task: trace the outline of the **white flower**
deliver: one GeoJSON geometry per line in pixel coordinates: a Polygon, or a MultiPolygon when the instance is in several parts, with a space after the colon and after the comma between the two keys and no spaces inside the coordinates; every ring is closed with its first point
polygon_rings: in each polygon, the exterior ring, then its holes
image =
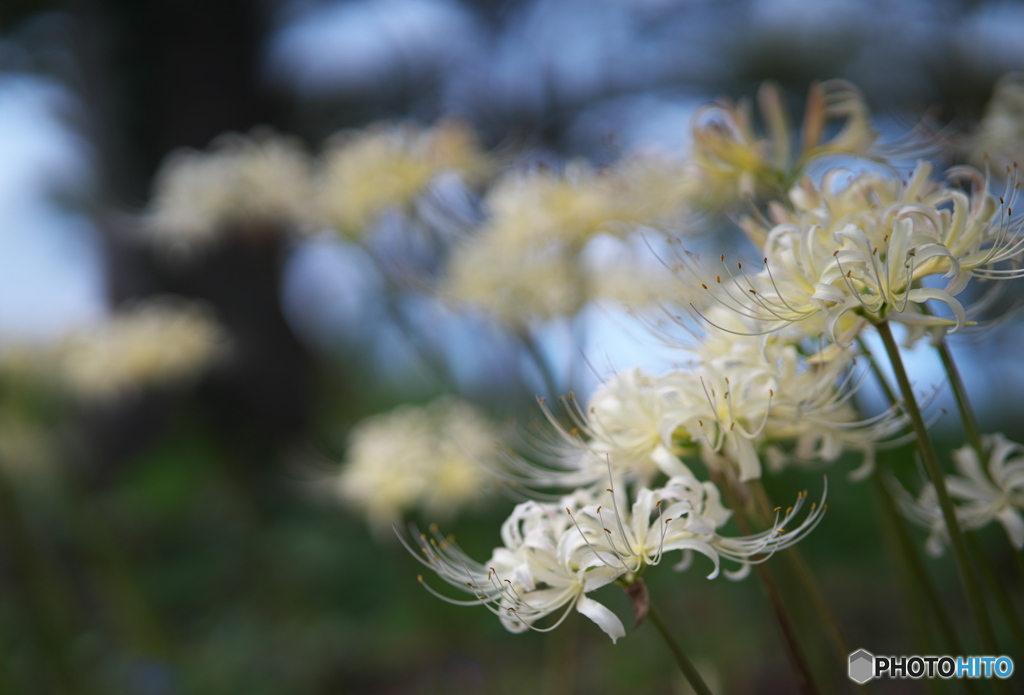
{"type": "Polygon", "coordinates": [[[580,535],[571,541],[582,565],[589,567],[618,567],[630,575],[639,575],[645,567],[659,564],[666,553],[678,550],[683,552],[683,560],[676,567],[677,571],[688,568],[693,551],[705,555],[714,563],[709,579],[718,577],[722,557],[738,564],[738,570],[725,573],[729,578],[738,579],[746,575],[751,564],[765,560],[778,550],[791,546],[807,535],[821,520],[825,507],[812,504],[811,511],[798,526],[788,529],[784,528],[798,515],[806,497],[802,492],[796,504],[768,530],[754,535],[734,538],[720,535],[719,530],[732,514],[722,506],[717,486],[709,482],[702,483],[689,476],[678,476],[670,479],[663,487],[655,489],[640,488],[632,505],[628,505],[621,488],[609,488],[592,503],[575,512],[568,510],[580,535]]]}
{"type": "Polygon", "coordinates": [[[522,632],[526,630],[549,631],[561,624],[573,608],[594,621],[614,642],[626,633],[622,623],[608,608],[585,594],[615,581],[623,572],[619,568],[603,566],[581,567],[574,555],[572,522],[565,510],[567,505],[577,506],[583,500],[569,497],[560,504],[547,504],[531,501],[518,505],[502,527],[503,547],[496,549],[486,566],[472,560],[451,541],[434,532],[432,536],[421,535],[416,539],[421,553],[409,550],[451,586],[474,596],[468,600],[452,599],[438,592],[421,580],[432,593],[449,602],[460,605],[484,605],[497,615],[510,632],[522,632]],[[558,615],[552,625],[540,626],[536,623],[551,615],[558,615]]]}
{"type": "Polygon", "coordinates": [[[623,488],[610,488],[600,494],[579,490],[556,503],[530,501],[519,504],[501,527],[502,547],[496,548],[486,565],[472,560],[459,547],[432,528],[431,535],[413,533],[419,550],[403,544],[423,563],[449,585],[473,596],[469,599],[453,599],[432,588],[420,579],[430,592],[455,605],[486,605],[511,632],[554,630],[574,607],[600,626],[615,641],[626,632],[618,616],[586,594],[613,582],[632,584],[647,567],[657,565],[667,552],[680,551],[683,557],[676,570],[688,567],[693,551],[709,557],[714,566],[709,578],[718,576],[722,557],[740,566],[725,575],[736,580],[747,574],[750,566],[799,541],[819,523],[825,510],[814,503],[801,524],[785,529],[798,515],[807,496],[801,493],[796,504],[763,533],[736,538],[724,537],[717,532],[731,514],[722,506],[716,486],[679,475],[658,489],[639,488],[631,506],[623,488]],[[554,623],[539,627],[537,623],[554,614],[554,623]]]}
{"type": "Polygon", "coordinates": [[[513,455],[505,457],[514,479],[529,488],[599,488],[609,475],[648,486],[656,476],[693,475],[681,457],[700,454],[708,467],[734,468],[742,481],[761,477],[764,457],[777,469],[788,463],[835,462],[845,451],[860,451],[863,463],[852,475],[859,478],[873,469],[875,449],[899,443],[907,420],[897,405],[870,417],[861,417],[850,401],[860,384],[850,351],[826,361],[803,359],[796,346],[781,344],[769,338],[721,333],[687,349],[694,358],[685,366],[654,377],[637,368],[618,373],[597,389],[584,410],[572,394],[561,402],[571,422],[563,423],[542,400],[541,407],[552,428],[545,434],[532,436],[531,462],[513,455]]]}
{"type": "Polygon", "coordinates": [[[221,354],[226,344],[225,334],[205,307],[193,302],[170,297],[156,297],[132,304],[112,315],[107,321],[74,331],[65,338],[57,348],[54,375],[61,386],[82,397],[106,398],[151,385],[178,382],[198,374],[221,354]]]}
{"type": "Polygon", "coordinates": [[[906,205],[901,214],[915,219],[915,223],[938,244],[948,249],[956,264],[951,266],[940,256],[933,256],[919,272],[945,272],[950,275],[955,267],[956,275],[951,283],[958,288],[965,286],[971,277],[992,280],[1013,279],[1024,275],[1019,267],[1024,245],[1021,219],[1013,216],[1012,209],[1018,197],[1019,185],[1015,173],[1007,180],[1003,196],[998,196],[989,190],[989,179],[970,167],[956,167],[947,172],[950,178],[961,181],[970,186],[969,193],[956,188],[944,188],[933,196],[929,205],[906,205]]]}
{"type": "Polygon", "coordinates": [[[504,325],[518,330],[534,322],[576,314],[589,299],[590,283],[574,251],[560,245],[547,245],[511,252],[500,239],[487,235],[478,235],[456,248],[449,261],[445,277],[437,293],[449,303],[483,312],[494,317],[504,325]]]}
{"type": "Polygon", "coordinates": [[[154,244],[161,249],[177,253],[189,252],[208,245],[225,233],[259,234],[284,228],[297,228],[308,222],[312,193],[310,162],[297,140],[258,130],[249,135],[227,134],[216,139],[207,151],[180,150],[169,155],[156,175],[152,203],[146,221],[154,244]]]}
{"type": "Polygon", "coordinates": [[[710,483],[701,483],[689,476],[679,476],[670,479],[664,487],[652,490],[645,487],[638,488],[633,504],[629,505],[621,487],[607,489],[592,503],[571,514],[579,534],[572,540],[584,565],[621,567],[624,573],[639,574],[645,567],[659,564],[665,553],[676,550],[686,552],[696,550],[713,560],[714,568],[709,578],[717,576],[719,569],[719,555],[709,543],[714,538],[716,529],[728,520],[730,513],[722,507],[717,487],[710,483]]]}
{"type": "Polygon", "coordinates": [[[496,456],[496,445],[500,438],[496,428],[473,407],[452,397],[442,397],[425,406],[403,406],[385,414],[365,419],[356,426],[349,435],[347,462],[335,482],[340,497],[365,513],[371,525],[378,529],[385,529],[399,520],[404,513],[420,508],[431,514],[447,516],[479,499],[487,493],[490,479],[486,466],[496,456]]]}
{"type": "MultiPolygon", "coordinates": [[[[575,161],[561,173],[547,169],[509,172],[493,186],[483,204],[490,216],[475,235],[454,249],[438,294],[451,303],[488,313],[510,328],[519,329],[536,321],[573,315],[594,298],[651,299],[650,283],[636,281],[639,264],[620,241],[651,215],[664,215],[667,204],[660,204],[625,175],[645,173],[647,169],[633,161],[623,173],[610,170],[597,172],[575,161]],[[613,254],[592,253],[600,236],[603,243],[619,237],[620,245],[613,254]],[[629,275],[628,284],[608,274],[629,275]]],[[[660,272],[654,270],[647,279],[664,282],[660,272]]]]}
{"type": "Polygon", "coordinates": [[[794,160],[790,128],[790,115],[786,110],[780,90],[773,83],[764,83],[758,93],[759,108],[769,133],[764,136],[754,129],[751,105],[747,100],[736,104],[724,99],[700,109],[694,116],[692,129],[694,141],[690,174],[699,184],[691,184],[696,194],[696,202],[712,207],[721,207],[758,196],[777,194],[796,180],[811,162],[821,157],[840,154],[870,156],[878,135],[871,126],[868,110],[859,92],[850,83],[834,80],[810,86],[799,152],[794,160]],[[843,127],[831,139],[825,140],[826,125],[831,121],[842,121],[843,127]]]}
{"type": "MultiPolygon", "coordinates": [[[[960,475],[946,476],[947,489],[956,506],[957,519],[964,530],[977,530],[996,520],[1002,525],[1011,543],[1018,549],[1024,548],[1024,446],[1007,440],[1004,435],[998,433],[983,437],[982,442],[988,458],[985,467],[980,461],[977,453],[970,445],[956,450],[953,455],[956,468],[960,475]]],[[[903,494],[900,499],[901,507],[910,519],[930,530],[927,547],[931,554],[939,556],[948,540],[948,534],[934,485],[927,483],[916,501],[903,494]]]]}
{"type": "Polygon", "coordinates": [[[986,106],[984,115],[977,130],[968,142],[970,159],[975,165],[985,167],[991,162],[996,170],[994,173],[999,174],[1001,169],[1010,167],[1016,163],[1024,161],[1024,74],[1018,72],[1006,74],[997,81],[992,98],[986,106]]]}
{"type": "Polygon", "coordinates": [[[592,471],[602,478],[606,477],[605,463],[611,464],[612,471],[646,483],[659,471],[669,476],[691,474],[679,459],[680,450],[674,446],[674,433],[678,425],[668,418],[665,387],[661,379],[644,374],[639,368],[633,368],[615,375],[599,387],[590,399],[585,412],[579,410],[574,398],[570,398],[568,410],[578,429],[569,433],[576,437],[584,436],[585,447],[594,455],[587,458],[600,464],[592,471]]]}
{"type": "MultiPolygon", "coordinates": [[[[708,293],[710,298],[758,325],[752,332],[771,332],[806,320],[824,317],[824,335],[840,345],[848,345],[864,323],[891,320],[911,325],[962,328],[968,323],[965,309],[956,298],[972,277],[995,279],[1019,277],[1019,269],[996,267],[1007,262],[1015,265],[1024,249],[1019,223],[1010,221],[1010,204],[1002,205],[979,183],[980,177],[964,169],[952,170],[951,175],[976,180],[972,195],[931,181],[931,166],[922,162],[907,182],[873,173],[863,173],[842,184],[847,172],[832,169],[818,188],[806,180],[789,194],[790,210],[778,204],[771,208],[771,220],[747,220],[744,227],[763,253],[761,268],[754,273],[727,262],[723,254],[717,272],[689,254],[682,257],[684,267],[708,293]],[[946,304],[953,318],[935,316],[922,308],[929,300],[946,304]],[[940,275],[949,281],[943,289],[922,285],[923,278],[940,275]]],[[[815,322],[804,334],[811,336],[819,327],[815,322]]]]}
{"type": "Polygon", "coordinates": [[[468,183],[475,183],[489,171],[491,164],[477,145],[473,132],[461,123],[448,120],[428,129],[409,122],[379,123],[362,130],[344,132],[334,137],[321,157],[321,168],[317,191],[317,203],[320,214],[326,223],[348,237],[360,238],[372,230],[382,214],[389,209],[406,210],[442,174],[453,173],[468,183]]]}
{"type": "Polygon", "coordinates": [[[530,431],[526,443],[531,461],[513,453],[505,457],[505,464],[514,482],[528,488],[599,489],[606,485],[609,476],[647,485],[659,474],[669,476],[693,475],[679,457],[686,452],[685,439],[677,433],[678,423],[668,419],[668,404],[662,379],[645,374],[639,367],[615,375],[599,387],[583,409],[573,394],[559,399],[570,423],[563,423],[543,399],[539,399],[541,409],[550,427],[539,432],[530,431]]]}
{"type": "Polygon", "coordinates": [[[862,417],[851,402],[862,381],[855,365],[855,352],[844,351],[828,360],[803,359],[794,345],[781,345],[766,339],[763,354],[774,375],[777,385],[762,435],[772,464],[777,468],[790,461],[805,463],[836,461],[844,452],[855,451],[862,455],[862,464],[850,474],[853,479],[862,478],[873,470],[876,450],[900,444],[907,440],[899,435],[908,425],[907,417],[898,405],[894,405],[870,417],[862,417]]]}
{"type": "MultiPolygon", "coordinates": [[[[598,233],[620,234],[631,230],[627,223],[645,215],[642,211],[648,202],[624,180],[616,176],[614,170],[595,171],[582,162],[570,162],[563,172],[546,169],[510,172],[496,182],[483,203],[491,216],[481,234],[500,238],[506,250],[532,248],[557,242],[579,248],[598,233]]],[[[629,173],[638,173],[642,170],[630,166],[629,173]]]]}
{"type": "MultiPolygon", "coordinates": [[[[674,431],[694,442],[700,442],[705,452],[723,453],[739,467],[741,480],[760,477],[760,464],[756,441],[761,441],[777,386],[776,376],[763,359],[748,360],[734,350],[716,357],[707,356],[694,362],[689,369],[672,371],[662,377],[667,418],[674,431]]],[[[734,340],[733,346],[741,344],[734,340]]]]}
{"type": "Polygon", "coordinates": [[[792,451],[790,458],[806,462],[834,462],[845,450],[859,450],[864,456],[863,472],[871,469],[875,448],[898,433],[905,422],[896,406],[868,419],[861,418],[849,402],[859,383],[854,378],[850,352],[825,362],[804,360],[796,347],[755,336],[723,334],[694,348],[698,358],[688,369],[672,371],[661,378],[665,408],[665,428],[701,444],[705,462],[717,467],[729,462],[738,469],[740,481],[761,477],[761,459],[769,446],[776,455],[785,447],[792,451]]]}

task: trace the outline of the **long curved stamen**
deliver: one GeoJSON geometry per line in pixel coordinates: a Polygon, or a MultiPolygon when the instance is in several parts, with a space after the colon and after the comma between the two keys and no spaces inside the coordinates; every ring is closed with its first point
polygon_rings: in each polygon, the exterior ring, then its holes
{"type": "MultiPolygon", "coordinates": [[[[696,315],[704,321],[719,330],[733,335],[749,337],[768,335],[773,333],[778,330],[778,326],[770,326],[760,331],[742,332],[722,326],[716,323],[703,314],[693,303],[689,305],[696,315]]],[[[753,316],[737,311],[736,313],[742,316],[763,322],[762,317],[753,316]]],[[[732,310],[732,308],[725,305],[728,309],[732,310]]]]}
{"type": "Polygon", "coordinates": [[[704,438],[715,451],[719,451],[724,443],[725,437],[725,426],[718,414],[717,399],[713,388],[709,390],[704,380],[702,375],[699,379],[710,408],[713,417],[718,424],[714,443],[706,434],[707,430],[702,420],[698,420],[699,425],[705,433],[704,438]]]}
{"type": "Polygon", "coordinates": [[[561,625],[575,606],[582,592],[580,592],[573,600],[569,602],[561,615],[555,623],[549,626],[541,628],[537,627],[531,623],[528,623],[519,616],[517,611],[513,608],[507,609],[511,612],[532,631],[544,633],[552,631],[561,625]]]}
{"type": "Polygon", "coordinates": [[[606,489],[611,495],[617,526],[623,542],[629,550],[634,545],[622,524],[622,515],[618,507],[618,502],[616,493],[614,487],[614,480],[611,468],[610,461],[607,462],[610,487],[606,489]]]}
{"type": "Polygon", "coordinates": [[[864,310],[872,314],[877,313],[876,308],[866,303],[864,296],[854,285],[852,279],[852,270],[844,271],[841,259],[839,257],[840,252],[837,250],[834,255],[836,263],[840,270],[840,275],[847,287],[850,296],[854,297],[864,310]]]}
{"type": "Polygon", "coordinates": [[[764,257],[763,261],[772,286],[781,304],[787,309],[798,316],[806,317],[815,312],[811,311],[804,311],[798,310],[793,307],[787,302],[784,294],[778,287],[775,280],[768,262],[768,258],[764,257]]]}
{"type": "MultiPolygon", "coordinates": [[[[565,510],[569,516],[584,542],[587,546],[597,557],[603,561],[602,552],[592,545],[585,532],[580,526],[570,510],[567,506],[565,510]]],[[[618,562],[622,569],[628,571],[629,569],[620,553],[613,548],[611,554],[618,562]]],[[[600,506],[597,513],[600,514],[600,506]]]]}
{"type": "Polygon", "coordinates": [[[768,423],[771,407],[772,400],[775,395],[774,389],[769,388],[769,398],[764,410],[764,414],[760,425],[753,431],[747,431],[745,427],[741,424],[739,424],[739,429],[747,439],[753,439],[759,436],[764,430],[768,423]]]}

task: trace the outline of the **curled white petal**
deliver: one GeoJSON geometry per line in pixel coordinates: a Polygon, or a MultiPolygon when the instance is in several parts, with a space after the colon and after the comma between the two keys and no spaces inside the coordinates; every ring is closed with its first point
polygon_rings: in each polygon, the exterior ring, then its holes
{"type": "Polygon", "coordinates": [[[621,621],[612,611],[602,604],[586,596],[581,596],[577,602],[576,607],[577,611],[594,621],[612,640],[614,644],[617,639],[625,635],[625,630],[621,621]]]}

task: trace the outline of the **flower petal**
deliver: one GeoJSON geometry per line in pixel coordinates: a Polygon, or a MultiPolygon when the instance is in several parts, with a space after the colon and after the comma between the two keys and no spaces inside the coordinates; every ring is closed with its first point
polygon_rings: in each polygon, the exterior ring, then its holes
{"type": "Polygon", "coordinates": [[[581,596],[578,601],[576,607],[579,612],[593,621],[612,639],[613,643],[617,642],[617,639],[625,635],[625,629],[619,618],[609,609],[602,604],[585,596],[581,596]]]}

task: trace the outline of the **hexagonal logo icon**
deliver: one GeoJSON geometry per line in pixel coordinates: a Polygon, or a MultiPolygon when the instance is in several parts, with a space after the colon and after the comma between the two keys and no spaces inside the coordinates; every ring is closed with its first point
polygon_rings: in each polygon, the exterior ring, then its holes
{"type": "Polygon", "coordinates": [[[872,679],[874,675],[874,656],[865,650],[860,649],[849,655],[849,678],[859,684],[863,684],[872,679]]]}

